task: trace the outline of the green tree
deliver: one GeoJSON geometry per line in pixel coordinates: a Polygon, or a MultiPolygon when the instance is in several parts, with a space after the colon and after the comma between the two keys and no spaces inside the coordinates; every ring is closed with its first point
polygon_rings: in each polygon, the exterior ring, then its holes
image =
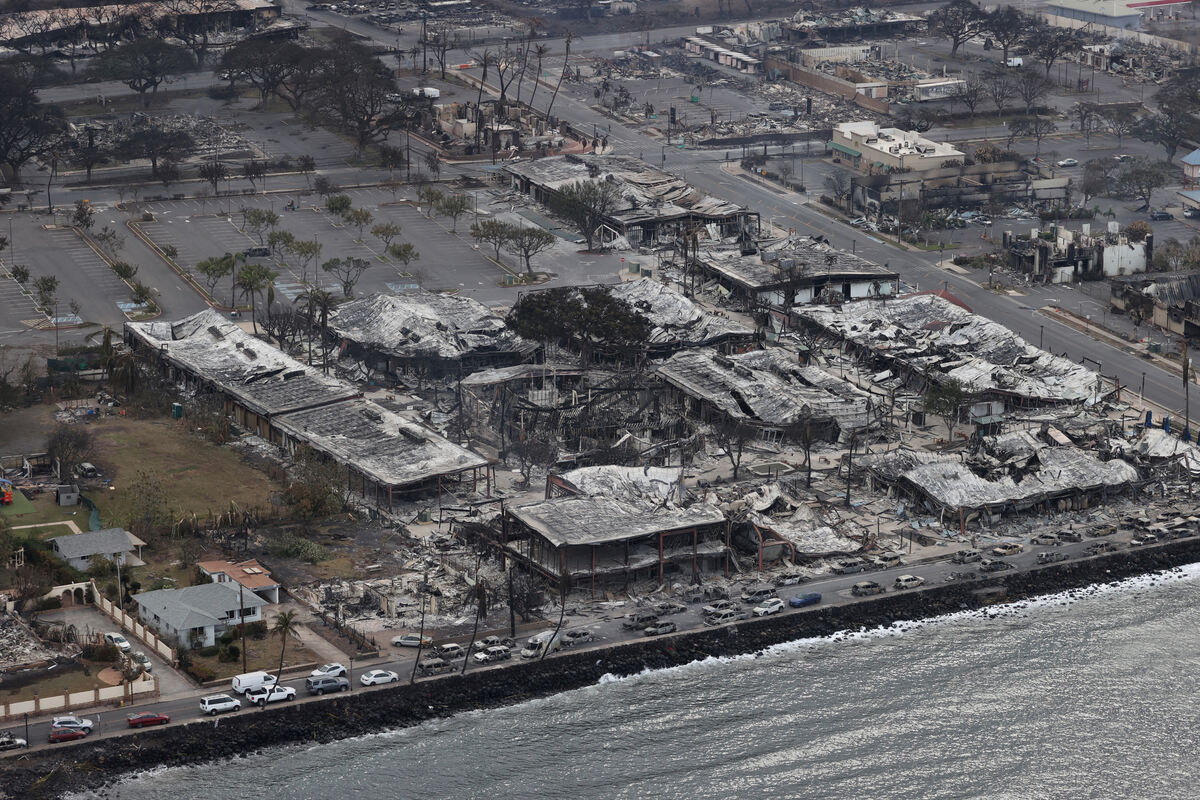
{"type": "Polygon", "coordinates": [[[296,612],[291,610],[277,612],[274,618],[272,626],[272,633],[280,638],[281,644],[279,668],[277,677],[281,676],[282,672],[287,641],[289,637],[295,637],[299,628],[296,612]]]}
{"type": "Polygon", "coordinates": [[[143,106],[148,107],[152,95],[156,93],[160,85],[168,81],[173,77],[192,68],[195,62],[191,55],[184,49],[167,43],[161,39],[150,37],[134,39],[99,56],[93,63],[92,72],[99,79],[117,80],[123,82],[142,97],[143,106]]]}
{"type": "Polygon", "coordinates": [[[507,223],[494,219],[485,219],[472,224],[470,232],[476,242],[488,244],[494,248],[496,261],[500,261],[500,250],[508,240],[511,226],[507,223]]]}
{"type": "Polygon", "coordinates": [[[51,313],[57,301],[57,292],[59,285],[59,279],[55,276],[49,275],[37,278],[34,282],[34,290],[39,307],[47,314],[51,313]]]}
{"type": "Polygon", "coordinates": [[[1141,210],[1147,209],[1151,206],[1153,192],[1167,185],[1170,179],[1170,170],[1167,164],[1146,158],[1138,158],[1125,164],[1117,176],[1117,184],[1124,191],[1142,201],[1141,210]]]}
{"type": "Polygon", "coordinates": [[[72,224],[85,231],[90,230],[94,223],[95,212],[92,206],[85,200],[76,200],[72,217],[72,224]]]}
{"type": "Polygon", "coordinates": [[[323,246],[321,242],[314,240],[296,240],[287,245],[287,250],[294,258],[297,265],[299,266],[302,284],[308,285],[308,268],[320,256],[323,246]]]}
{"type": "Polygon", "coordinates": [[[260,263],[251,263],[244,266],[237,275],[236,284],[242,296],[250,298],[253,329],[257,335],[257,325],[256,304],[258,295],[271,286],[278,273],[270,269],[267,265],[260,263]]]}
{"type": "Polygon", "coordinates": [[[358,208],[349,210],[342,216],[347,224],[355,227],[358,231],[359,242],[362,238],[364,228],[373,221],[373,214],[367,209],[358,208]]]}
{"type": "Polygon", "coordinates": [[[143,538],[149,539],[158,529],[169,521],[170,517],[164,487],[158,476],[148,470],[139,470],[126,491],[127,504],[127,518],[130,531],[143,538]]]}
{"type": "Polygon", "coordinates": [[[352,257],[331,259],[320,266],[322,270],[335,276],[343,288],[344,298],[352,298],[353,288],[363,274],[370,266],[370,262],[365,259],[352,257]]]}
{"type": "Polygon", "coordinates": [[[200,178],[210,184],[214,195],[219,194],[219,183],[228,179],[228,169],[222,162],[216,161],[206,161],[199,166],[198,173],[200,178]]]}
{"type": "Polygon", "coordinates": [[[217,285],[226,277],[232,273],[234,266],[233,260],[225,257],[210,257],[197,263],[195,270],[200,276],[207,289],[209,296],[215,299],[215,290],[217,285]]]}
{"type": "Polygon", "coordinates": [[[246,225],[259,240],[260,246],[265,244],[264,239],[264,232],[277,226],[280,221],[279,215],[271,210],[256,208],[250,208],[245,215],[246,225]]]}
{"type": "Polygon", "coordinates": [[[417,195],[418,203],[426,205],[427,209],[426,213],[427,217],[431,218],[443,196],[442,192],[433,186],[426,185],[418,188],[417,195]]]}
{"type": "Polygon", "coordinates": [[[337,216],[342,217],[350,211],[352,207],[352,200],[347,194],[336,194],[326,198],[325,206],[328,212],[337,216]]]}
{"type": "Polygon", "coordinates": [[[509,229],[509,234],[505,241],[506,248],[523,259],[527,272],[532,275],[531,259],[554,245],[556,238],[553,234],[539,227],[534,226],[512,225],[509,229]]]}
{"type": "Polygon", "coordinates": [[[151,177],[158,178],[160,161],[178,162],[195,152],[196,142],[188,132],[166,130],[156,124],[151,124],[134,131],[119,141],[117,145],[117,151],[121,157],[128,160],[137,159],[149,160],[151,167],[151,177]]]}
{"type": "Polygon", "coordinates": [[[416,250],[413,244],[395,242],[387,246],[387,253],[389,257],[404,265],[406,268],[410,265],[412,261],[419,260],[420,254],[416,250]]]}
{"type": "Polygon", "coordinates": [[[472,206],[472,202],[470,198],[462,194],[443,195],[436,203],[438,214],[452,218],[452,232],[456,232],[458,218],[470,210],[472,206]]]}
{"type": "Polygon", "coordinates": [[[564,344],[580,352],[582,366],[590,365],[594,355],[609,360],[632,361],[645,351],[652,326],[646,318],[624,300],[613,296],[610,289],[602,287],[559,287],[523,294],[505,319],[508,327],[525,338],[535,341],[564,344]]]}
{"type": "Polygon", "coordinates": [[[617,210],[621,195],[617,185],[609,181],[597,180],[582,180],[562,188],[553,196],[550,205],[552,210],[569,221],[585,239],[588,251],[592,250],[594,241],[600,226],[617,210]]]}
{"type": "Polygon", "coordinates": [[[273,253],[280,253],[289,249],[296,240],[295,236],[290,231],[282,230],[272,230],[267,237],[266,243],[273,253]]]}
{"type": "Polygon", "coordinates": [[[1012,6],[1002,6],[986,15],[985,24],[986,33],[1002,48],[1002,64],[1007,64],[1010,49],[1026,36],[1028,31],[1029,21],[1022,13],[1012,6]]]}
{"type": "Polygon", "coordinates": [[[386,222],[374,225],[371,230],[372,235],[379,239],[384,243],[385,249],[391,245],[392,240],[402,233],[402,226],[393,222],[386,222]]]}
{"type": "Polygon", "coordinates": [[[922,403],[925,413],[940,416],[947,427],[947,445],[953,443],[953,431],[967,398],[962,384],[952,379],[948,379],[941,382],[930,381],[923,394],[922,403]]]}
{"type": "Polygon", "coordinates": [[[1130,242],[1143,242],[1152,232],[1152,228],[1145,220],[1136,220],[1125,226],[1123,232],[1130,242]]]}

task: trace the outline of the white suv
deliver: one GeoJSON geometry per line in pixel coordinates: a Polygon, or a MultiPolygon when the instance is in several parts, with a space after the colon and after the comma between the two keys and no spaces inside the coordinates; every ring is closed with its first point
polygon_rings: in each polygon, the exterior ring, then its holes
{"type": "Polygon", "coordinates": [[[61,716],[53,718],[52,724],[52,728],[64,728],[79,729],[91,732],[94,725],[92,720],[72,715],[70,716],[61,716]]]}
{"type": "Polygon", "coordinates": [[[219,713],[240,710],[241,706],[241,702],[225,694],[205,697],[200,700],[200,708],[202,713],[214,716],[219,713]]]}

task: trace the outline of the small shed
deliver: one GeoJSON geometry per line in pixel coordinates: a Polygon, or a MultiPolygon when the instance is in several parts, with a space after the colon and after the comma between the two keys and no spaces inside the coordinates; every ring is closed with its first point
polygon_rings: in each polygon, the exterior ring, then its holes
{"type": "Polygon", "coordinates": [[[61,507],[68,507],[78,505],[80,501],[80,490],[78,485],[72,484],[70,485],[61,485],[56,488],[56,495],[57,505],[61,507]]]}

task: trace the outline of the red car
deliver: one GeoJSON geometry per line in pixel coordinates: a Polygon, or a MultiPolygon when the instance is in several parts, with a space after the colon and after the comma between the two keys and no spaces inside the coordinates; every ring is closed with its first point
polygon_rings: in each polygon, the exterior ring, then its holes
{"type": "Polygon", "coordinates": [[[86,737],[88,733],[86,729],[74,728],[53,728],[49,735],[49,742],[53,743],[69,741],[86,737]]]}
{"type": "Polygon", "coordinates": [[[128,725],[132,728],[140,728],[149,725],[156,725],[169,723],[170,719],[169,715],[162,713],[147,712],[145,713],[131,714],[127,716],[128,725]]]}

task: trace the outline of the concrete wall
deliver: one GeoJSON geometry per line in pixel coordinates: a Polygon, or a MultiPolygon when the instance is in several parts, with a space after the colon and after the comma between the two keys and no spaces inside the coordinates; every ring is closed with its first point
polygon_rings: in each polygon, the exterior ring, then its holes
{"type": "Polygon", "coordinates": [[[1102,257],[1103,275],[1110,277],[1146,272],[1145,244],[1141,243],[1128,244],[1107,245],[1103,248],[1102,257]]]}
{"type": "Polygon", "coordinates": [[[1154,45],[1177,50],[1191,54],[1200,53],[1200,45],[1190,43],[1149,34],[1138,31],[1083,21],[1048,13],[1044,13],[1040,15],[1048,24],[1060,27],[1075,29],[1081,29],[1086,28],[1092,32],[1099,33],[1118,39],[1132,40],[1143,44],[1154,45]]]}
{"type": "Polygon", "coordinates": [[[158,692],[158,678],[153,676],[145,676],[144,678],[125,685],[98,687],[91,690],[9,702],[0,704],[0,720],[11,720],[27,714],[32,716],[44,713],[83,709],[103,704],[122,704],[137,697],[156,696],[158,692]]]}
{"type": "Polygon", "coordinates": [[[832,94],[854,102],[861,107],[880,113],[887,113],[889,106],[887,101],[871,98],[859,93],[854,83],[808,69],[803,66],[775,57],[768,56],[763,65],[768,72],[775,70],[793,82],[813,88],[828,94],[832,94]]]}

